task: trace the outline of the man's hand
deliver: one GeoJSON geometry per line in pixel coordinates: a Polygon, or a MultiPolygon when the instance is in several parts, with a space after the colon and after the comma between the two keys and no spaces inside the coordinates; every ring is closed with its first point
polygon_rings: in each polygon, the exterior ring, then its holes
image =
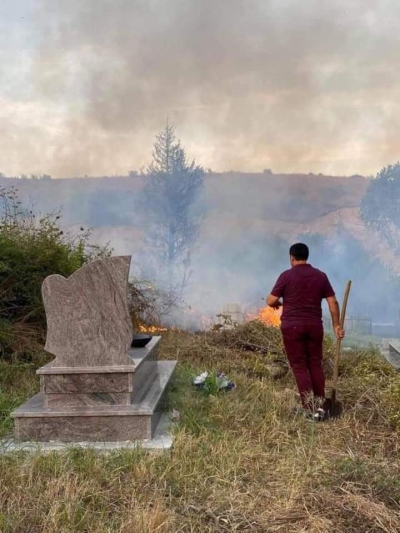
{"type": "Polygon", "coordinates": [[[277,310],[283,305],[281,301],[278,300],[275,304],[270,305],[270,307],[276,310],[277,310]]]}
{"type": "Polygon", "coordinates": [[[266,304],[270,307],[274,309],[279,309],[282,305],[282,304],[279,299],[280,298],[271,294],[266,298],[266,304]]]}
{"type": "Polygon", "coordinates": [[[334,327],[334,332],[337,339],[340,340],[344,338],[345,336],[345,331],[340,327],[342,326],[338,325],[334,327]]]}

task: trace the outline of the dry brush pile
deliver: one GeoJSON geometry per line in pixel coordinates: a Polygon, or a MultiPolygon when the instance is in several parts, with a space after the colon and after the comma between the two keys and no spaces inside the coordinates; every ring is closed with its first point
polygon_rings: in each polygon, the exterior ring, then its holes
{"type": "MultiPolygon", "coordinates": [[[[199,333],[195,335],[189,335],[184,332],[172,332],[173,337],[166,336],[166,338],[179,338],[184,345],[188,343],[192,346],[188,351],[190,360],[198,364],[211,365],[212,369],[222,364],[224,371],[241,371],[252,377],[280,379],[288,375],[289,369],[281,334],[279,327],[269,327],[259,320],[253,320],[237,326],[226,328],[218,327],[210,331],[199,333]]],[[[327,336],[324,340],[324,365],[327,375],[331,375],[334,347],[331,337],[327,336]]]]}

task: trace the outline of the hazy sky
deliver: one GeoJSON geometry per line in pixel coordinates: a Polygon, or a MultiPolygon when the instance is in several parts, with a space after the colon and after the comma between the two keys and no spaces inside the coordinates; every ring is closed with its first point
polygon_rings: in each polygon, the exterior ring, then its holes
{"type": "Polygon", "coordinates": [[[400,157],[400,2],[394,0],[152,0],[0,0],[0,171],[8,175],[24,173],[50,173],[55,177],[121,173],[140,168],[149,160],[154,136],[170,118],[189,153],[202,165],[217,170],[233,169],[254,171],[270,168],[275,171],[345,174],[371,174],[400,157]]]}

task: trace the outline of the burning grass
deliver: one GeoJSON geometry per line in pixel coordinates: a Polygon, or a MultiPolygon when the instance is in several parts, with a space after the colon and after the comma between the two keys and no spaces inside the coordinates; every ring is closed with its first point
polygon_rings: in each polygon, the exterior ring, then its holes
{"type": "MultiPolygon", "coordinates": [[[[277,332],[265,331],[251,323],[236,330],[195,334],[173,331],[164,333],[161,357],[180,360],[175,384],[170,393],[169,406],[180,411],[173,452],[155,455],[147,454],[140,450],[118,452],[104,456],[76,449],[60,454],[36,455],[16,454],[0,456],[0,532],[32,532],[150,533],[205,532],[358,533],[362,531],[394,533],[400,530],[400,440],[395,428],[400,376],[371,350],[348,353],[342,363],[339,393],[346,409],[342,419],[316,425],[292,416],[291,409],[296,403],[294,384],[289,374],[278,380],[258,377],[247,368],[249,357],[266,357],[280,346],[277,332]],[[208,397],[198,393],[191,384],[191,377],[206,369],[225,371],[238,385],[234,392],[208,397]],[[265,347],[267,335],[270,348],[265,347]]],[[[32,369],[25,366],[14,380],[13,372],[1,373],[1,386],[9,395],[15,389],[22,396],[37,384],[32,369]]]]}
{"type": "Polygon", "coordinates": [[[274,309],[267,306],[260,309],[258,316],[258,320],[268,326],[273,326],[277,327],[281,325],[282,306],[278,309],[274,309]]]}

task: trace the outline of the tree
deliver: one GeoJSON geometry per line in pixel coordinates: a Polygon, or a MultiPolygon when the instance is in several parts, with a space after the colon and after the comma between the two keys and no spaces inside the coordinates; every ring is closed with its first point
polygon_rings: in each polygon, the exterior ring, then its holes
{"type": "Polygon", "coordinates": [[[175,136],[175,128],[167,123],[165,128],[158,134],[154,145],[153,160],[145,172],[147,182],[144,189],[141,206],[146,218],[147,244],[151,247],[153,258],[160,280],[167,283],[169,289],[182,293],[189,280],[190,274],[191,253],[197,239],[202,217],[202,213],[197,203],[203,184],[204,170],[193,161],[188,161],[185,150],[175,136]]]}
{"type": "Polygon", "coordinates": [[[390,165],[382,169],[375,178],[371,180],[361,203],[361,216],[368,228],[375,230],[396,253],[400,255],[400,164],[399,162],[394,165],[390,165]]]}

